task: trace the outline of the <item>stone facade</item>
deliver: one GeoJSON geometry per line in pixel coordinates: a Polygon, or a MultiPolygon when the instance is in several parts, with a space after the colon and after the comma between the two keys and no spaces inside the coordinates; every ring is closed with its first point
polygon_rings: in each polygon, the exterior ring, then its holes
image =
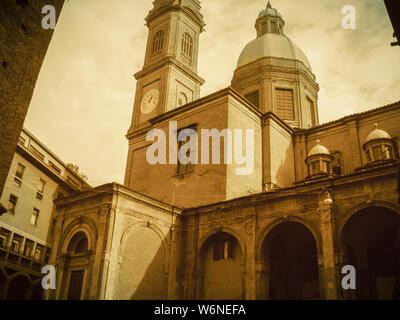
{"type": "Polygon", "coordinates": [[[41,25],[44,16],[41,12],[44,5],[51,4],[56,8],[57,17],[60,13],[65,0],[54,0],[45,2],[41,0],[5,0],[0,2],[0,70],[1,74],[0,95],[0,179],[0,192],[2,191],[7,177],[18,140],[31,99],[38,75],[49,44],[53,34],[53,30],[44,30],[41,25]]]}
{"type": "Polygon", "coordinates": [[[183,104],[169,94],[176,91],[176,77],[187,77],[195,81],[188,85],[196,93],[201,83],[194,68],[185,67],[182,52],[197,62],[198,40],[202,27],[199,2],[194,0],[178,1],[158,0],[148,17],[149,39],[144,69],[137,75],[138,87],[134,107],[132,125],[128,131],[129,149],[124,186],[112,183],[56,201],[57,217],[54,245],[50,261],[58,269],[57,290],[48,294],[48,299],[353,299],[400,298],[400,213],[398,187],[400,102],[350,116],[318,126],[317,94],[319,89],[306,57],[301,55],[300,49],[287,48],[283,33],[283,18],[269,4],[256,21],[257,37],[263,37],[262,44],[268,46],[274,41],[284,41],[279,51],[245,50],[233,79],[232,86],[199,99],[197,93],[183,104]],[[202,152],[208,151],[209,161],[182,167],[177,163],[174,151],[165,152],[169,164],[151,164],[145,156],[155,141],[147,138],[149,132],[155,128],[165,133],[158,141],[178,145],[176,134],[187,128],[198,133],[203,129],[232,130],[254,130],[254,166],[249,175],[237,175],[240,164],[221,161],[219,165],[210,163],[212,153],[224,160],[224,138],[204,145],[197,140],[202,152]],[[344,290],[342,284],[342,269],[343,265],[354,265],[357,276],[357,290],[344,290]],[[189,24],[195,32],[191,42],[184,33],[189,24]],[[247,92],[258,89],[258,100],[247,92]],[[160,58],[149,57],[149,53],[160,54],[160,58]],[[258,56],[272,53],[276,56],[258,56]]]}
{"type": "Polygon", "coordinates": [[[0,299],[41,299],[43,294],[41,283],[42,275],[41,270],[44,265],[48,264],[53,240],[56,210],[54,200],[58,198],[73,194],[79,190],[91,188],[82,178],[55,155],[27,130],[23,127],[7,178],[3,192],[0,198],[2,203],[7,204],[7,212],[0,218],[0,299]]]}

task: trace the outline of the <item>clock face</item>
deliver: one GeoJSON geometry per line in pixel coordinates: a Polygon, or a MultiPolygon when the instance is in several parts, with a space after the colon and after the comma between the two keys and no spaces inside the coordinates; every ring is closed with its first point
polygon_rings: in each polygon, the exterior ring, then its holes
{"type": "Polygon", "coordinates": [[[158,104],[159,100],[159,91],[156,89],[151,89],[143,96],[140,109],[143,114],[147,114],[153,111],[158,104]]]}

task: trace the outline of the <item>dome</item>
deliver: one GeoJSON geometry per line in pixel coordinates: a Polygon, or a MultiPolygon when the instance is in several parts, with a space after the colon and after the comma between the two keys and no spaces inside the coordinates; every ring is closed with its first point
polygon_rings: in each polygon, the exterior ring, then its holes
{"type": "Polygon", "coordinates": [[[311,149],[308,155],[308,157],[310,157],[316,155],[330,155],[330,153],[328,149],[322,145],[320,144],[320,140],[317,140],[317,144],[311,149]]]}
{"type": "Polygon", "coordinates": [[[278,9],[268,7],[267,8],[263,10],[259,13],[258,18],[259,18],[269,15],[274,16],[278,16],[282,18],[281,14],[276,10],[278,9]]]}
{"type": "Polygon", "coordinates": [[[378,124],[374,124],[375,129],[369,134],[365,142],[366,143],[374,140],[383,139],[391,139],[390,135],[385,131],[380,129],[378,129],[378,124]]]}
{"type": "Polygon", "coordinates": [[[238,68],[245,65],[264,57],[268,57],[283,58],[292,60],[296,60],[301,62],[312,72],[311,66],[305,54],[285,35],[278,34],[274,33],[266,33],[247,44],[243,50],[239,58],[237,66],[238,68]]]}

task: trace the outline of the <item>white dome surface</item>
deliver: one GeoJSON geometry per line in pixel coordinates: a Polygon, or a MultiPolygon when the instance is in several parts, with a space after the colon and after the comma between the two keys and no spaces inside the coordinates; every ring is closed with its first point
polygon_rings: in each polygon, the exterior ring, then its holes
{"type": "Polygon", "coordinates": [[[372,132],[371,131],[367,138],[365,143],[369,142],[370,141],[381,139],[391,139],[390,135],[385,131],[380,129],[378,129],[378,125],[376,123],[375,125],[374,124],[375,128],[372,132]]]}
{"type": "Polygon", "coordinates": [[[246,45],[241,54],[239,58],[237,66],[238,68],[245,65],[264,57],[269,57],[282,58],[301,61],[311,72],[311,66],[306,56],[287,36],[273,33],[269,33],[257,38],[246,45]]]}
{"type": "Polygon", "coordinates": [[[311,149],[308,155],[308,157],[315,155],[324,155],[322,154],[330,155],[330,153],[329,151],[325,146],[321,145],[319,140],[317,140],[317,144],[311,149]]]}

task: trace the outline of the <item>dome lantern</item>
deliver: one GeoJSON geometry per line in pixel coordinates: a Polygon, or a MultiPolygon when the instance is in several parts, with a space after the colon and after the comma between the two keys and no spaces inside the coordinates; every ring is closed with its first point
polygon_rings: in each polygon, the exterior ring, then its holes
{"type": "Polygon", "coordinates": [[[371,131],[367,137],[365,142],[363,148],[366,153],[368,161],[368,164],[371,164],[380,162],[394,159],[395,155],[394,154],[394,142],[391,137],[387,132],[383,130],[378,128],[378,124],[376,122],[374,125],[374,130],[371,131]]]}
{"type": "Polygon", "coordinates": [[[330,153],[328,149],[324,146],[320,144],[320,140],[317,140],[315,146],[309,151],[307,159],[305,161],[307,165],[309,174],[307,179],[313,179],[325,177],[328,177],[332,175],[332,165],[333,157],[330,153]]]}
{"type": "Polygon", "coordinates": [[[257,31],[257,37],[260,37],[268,33],[283,34],[283,30],[285,23],[281,15],[278,10],[272,7],[269,0],[267,6],[267,7],[259,13],[258,17],[256,21],[255,27],[257,31]]]}

